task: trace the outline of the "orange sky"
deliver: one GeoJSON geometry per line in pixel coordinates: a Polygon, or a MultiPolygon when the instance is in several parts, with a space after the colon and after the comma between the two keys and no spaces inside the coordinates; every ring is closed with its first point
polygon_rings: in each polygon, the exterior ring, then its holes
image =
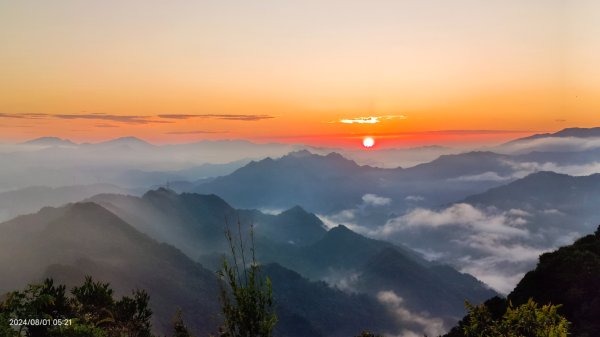
{"type": "Polygon", "coordinates": [[[273,141],[354,146],[366,134],[375,135],[380,146],[410,146],[429,144],[497,142],[539,131],[551,131],[573,126],[600,126],[600,3],[591,0],[469,1],[365,1],[269,0],[254,2],[226,0],[210,2],[145,0],[92,2],[62,0],[42,2],[25,0],[0,4],[0,141],[21,140],[50,135],[81,141],[94,141],[123,136],[137,136],[156,143],[180,142],[204,139],[247,139],[259,142],[273,141]],[[344,120],[367,118],[378,123],[340,123],[344,120]]]}

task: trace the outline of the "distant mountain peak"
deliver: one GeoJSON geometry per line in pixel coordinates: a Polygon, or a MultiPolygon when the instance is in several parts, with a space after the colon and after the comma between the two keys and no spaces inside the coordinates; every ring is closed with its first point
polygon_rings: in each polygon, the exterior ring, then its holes
{"type": "Polygon", "coordinates": [[[303,226],[314,226],[320,228],[324,228],[323,222],[314,214],[306,210],[300,206],[295,206],[291,208],[280,213],[279,216],[283,218],[290,218],[303,223],[303,226]]]}
{"type": "Polygon", "coordinates": [[[95,145],[119,145],[140,146],[149,147],[153,146],[153,145],[139,138],[132,136],[125,136],[127,137],[122,137],[98,143],[95,145]]]}
{"type": "Polygon", "coordinates": [[[351,232],[353,233],[353,231],[351,230],[346,226],[342,224],[337,224],[339,225],[335,227],[330,230],[330,232],[348,233],[351,232]]]}
{"type": "Polygon", "coordinates": [[[284,211],[280,214],[311,214],[305,210],[305,209],[298,205],[295,206],[284,211]]]}
{"type": "Polygon", "coordinates": [[[33,139],[22,143],[20,144],[29,145],[33,145],[54,146],[68,146],[77,145],[71,141],[67,139],[62,139],[58,137],[40,137],[35,139],[33,139]]]}
{"type": "Polygon", "coordinates": [[[355,247],[355,249],[372,249],[377,251],[388,244],[366,237],[353,231],[344,225],[341,224],[329,230],[324,237],[318,244],[322,244],[329,247],[334,246],[340,246],[355,247]]]}
{"type": "MultiPolygon", "coordinates": [[[[551,186],[555,184],[559,181],[576,179],[576,177],[561,173],[557,173],[552,171],[539,171],[530,174],[520,179],[510,183],[507,185],[503,185],[506,186],[514,185],[516,186],[521,184],[528,183],[548,184],[551,186]]],[[[503,186],[499,186],[498,189],[503,187],[503,186]]]]}
{"type": "Polygon", "coordinates": [[[564,138],[568,137],[581,138],[587,138],[600,137],[600,127],[585,128],[577,127],[573,127],[571,128],[566,128],[554,133],[546,133],[536,134],[526,137],[521,138],[511,141],[505,144],[512,144],[520,142],[533,140],[543,138],[564,138]]]}
{"type": "Polygon", "coordinates": [[[342,224],[339,224],[339,225],[335,227],[330,229],[327,233],[327,237],[334,238],[340,238],[361,240],[366,238],[355,232],[346,226],[342,224]]]}
{"type": "Polygon", "coordinates": [[[355,161],[351,160],[336,152],[331,152],[326,155],[322,155],[313,153],[307,150],[300,150],[298,151],[291,152],[279,159],[279,161],[284,162],[291,162],[300,160],[301,161],[317,163],[328,163],[349,168],[361,168],[355,161]]]}
{"type": "Polygon", "coordinates": [[[120,137],[112,140],[112,141],[117,142],[133,142],[144,143],[148,144],[145,141],[139,138],[132,136],[127,136],[125,137],[120,137]]]}
{"type": "Polygon", "coordinates": [[[173,190],[162,187],[157,189],[148,191],[142,196],[143,200],[148,201],[156,205],[160,204],[164,205],[168,204],[179,205],[178,207],[187,203],[192,203],[197,210],[202,207],[215,210],[222,210],[233,211],[233,208],[222,198],[214,194],[183,193],[180,194],[173,190]]]}
{"type": "Polygon", "coordinates": [[[169,198],[169,199],[178,197],[179,196],[176,192],[170,189],[163,187],[159,187],[158,189],[154,190],[150,190],[145,193],[142,197],[142,199],[162,199],[169,198]]]}
{"type": "Polygon", "coordinates": [[[68,212],[78,213],[82,212],[97,211],[104,211],[109,212],[101,206],[94,202],[76,202],[78,203],[71,204],[69,208],[68,212]]]}
{"type": "Polygon", "coordinates": [[[353,162],[352,160],[348,159],[339,153],[335,152],[331,152],[325,155],[316,154],[304,149],[300,150],[291,152],[286,155],[282,157],[282,159],[289,158],[314,158],[334,160],[341,160],[347,162],[353,162]]]}
{"type": "Polygon", "coordinates": [[[325,157],[325,158],[341,160],[350,161],[352,160],[346,158],[342,155],[340,153],[334,152],[329,152],[325,157]]]}
{"type": "Polygon", "coordinates": [[[79,203],[70,204],[65,212],[61,226],[69,227],[84,224],[89,227],[106,226],[123,229],[129,232],[133,231],[133,227],[129,228],[130,226],[114,214],[102,206],[94,202],[77,202],[79,203]]]}
{"type": "Polygon", "coordinates": [[[305,149],[303,149],[301,150],[291,152],[284,156],[284,157],[301,158],[313,156],[317,155],[305,149]]]}

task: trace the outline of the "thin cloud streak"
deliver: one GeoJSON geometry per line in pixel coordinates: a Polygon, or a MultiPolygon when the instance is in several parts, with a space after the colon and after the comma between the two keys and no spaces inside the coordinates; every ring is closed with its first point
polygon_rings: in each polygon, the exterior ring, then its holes
{"type": "Polygon", "coordinates": [[[500,129],[496,130],[492,129],[486,130],[435,130],[425,131],[403,132],[364,133],[343,133],[321,134],[310,134],[270,136],[260,137],[259,138],[287,139],[292,138],[361,138],[367,136],[386,138],[390,138],[406,136],[435,135],[491,135],[514,134],[530,134],[538,131],[532,130],[504,130],[500,129]]]}
{"type": "Polygon", "coordinates": [[[384,120],[402,119],[406,119],[407,117],[403,115],[388,115],[384,116],[373,116],[359,117],[347,119],[342,119],[338,122],[345,124],[374,124],[379,123],[384,120]]]}
{"type": "Polygon", "coordinates": [[[96,113],[94,114],[67,114],[49,115],[49,117],[54,118],[71,120],[78,119],[101,120],[105,120],[129,124],[137,124],[168,123],[172,123],[172,122],[153,120],[151,116],[129,115],[120,115],[102,114],[96,113]]]}
{"type": "Polygon", "coordinates": [[[148,115],[120,115],[99,113],[83,114],[59,114],[37,113],[0,113],[0,118],[9,119],[27,119],[31,120],[48,119],[79,120],[86,120],[107,121],[116,122],[124,124],[140,125],[149,124],[170,124],[175,122],[172,120],[182,120],[194,118],[211,119],[234,121],[258,121],[275,118],[275,116],[260,114],[170,114],[148,115]]]}
{"type": "Polygon", "coordinates": [[[0,113],[0,118],[22,119],[38,119],[45,118],[49,115],[48,114],[40,113],[0,113]]]}
{"type": "Polygon", "coordinates": [[[178,120],[195,118],[212,119],[228,120],[247,121],[256,121],[276,118],[273,116],[262,114],[161,114],[156,117],[167,119],[180,119],[178,120]]]}

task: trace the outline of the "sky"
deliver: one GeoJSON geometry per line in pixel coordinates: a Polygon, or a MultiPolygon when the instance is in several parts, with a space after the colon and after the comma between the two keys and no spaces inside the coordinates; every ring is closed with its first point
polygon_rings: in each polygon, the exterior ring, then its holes
{"type": "Polygon", "coordinates": [[[91,1],[87,0],[21,1],[0,0],[0,141],[24,140],[42,136],[56,136],[79,141],[95,141],[124,136],[135,136],[157,143],[187,142],[203,139],[245,139],[257,142],[287,142],[329,146],[358,146],[365,135],[374,136],[378,147],[499,142],[537,132],[555,131],[567,127],[600,127],[600,3],[593,0],[471,0],[439,1],[329,0],[193,1],[169,0],[91,1]]]}

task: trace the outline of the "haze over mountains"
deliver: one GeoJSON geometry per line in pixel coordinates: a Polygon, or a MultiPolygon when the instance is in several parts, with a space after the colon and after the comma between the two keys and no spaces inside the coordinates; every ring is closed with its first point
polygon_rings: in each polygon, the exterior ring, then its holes
{"type": "MultiPolygon", "coordinates": [[[[416,320],[396,320],[377,295],[387,292],[405,300],[407,308],[439,323],[440,327],[451,325],[463,312],[458,300],[465,297],[477,302],[494,294],[473,278],[425,261],[401,248],[364,238],[342,227],[326,232],[322,229],[321,237],[306,241],[305,247],[286,240],[298,230],[292,227],[280,235],[283,241],[270,242],[277,235],[265,237],[277,227],[294,225],[294,221],[277,224],[278,216],[267,216],[254,212],[240,216],[263,216],[269,221],[257,221],[256,236],[263,239],[257,247],[262,253],[260,259],[265,262],[278,262],[286,266],[301,265],[305,275],[314,275],[335,269],[350,271],[357,276],[357,287],[351,292],[341,292],[323,284],[313,284],[291,271],[284,271],[283,267],[270,266],[265,270],[274,272],[275,295],[280,301],[284,322],[278,327],[288,335],[294,335],[297,325],[306,324],[321,335],[340,336],[350,334],[364,327],[392,332],[396,329],[425,328],[416,320]],[[381,283],[373,282],[375,276],[396,284],[403,277],[402,288],[379,287],[381,283]],[[381,259],[390,264],[387,272],[382,274],[365,267],[377,265],[381,259]],[[439,293],[425,285],[433,285],[440,289],[439,293]],[[302,294],[306,298],[302,301],[293,300],[302,294]],[[378,255],[393,254],[394,258],[378,255]],[[323,264],[323,258],[331,262],[323,264]],[[269,252],[280,252],[269,256],[269,252]],[[341,311],[343,316],[335,317],[341,311]],[[351,316],[351,323],[345,321],[351,316]]],[[[214,274],[196,263],[172,246],[158,243],[97,203],[88,202],[68,205],[61,208],[45,208],[37,214],[22,216],[0,225],[0,229],[5,234],[0,241],[1,269],[10,273],[0,284],[5,291],[49,275],[68,284],[76,284],[86,274],[111,282],[118,291],[125,292],[127,288],[141,287],[156,295],[151,302],[159,320],[156,324],[158,331],[166,332],[170,315],[178,305],[189,315],[206,317],[204,321],[195,321],[193,326],[196,332],[206,334],[215,323],[207,320],[218,313],[214,274]]],[[[157,209],[155,213],[168,212],[173,222],[154,225],[169,227],[181,220],[180,224],[191,227],[178,241],[195,233],[204,251],[219,255],[225,247],[207,245],[211,239],[224,242],[223,235],[213,236],[223,231],[222,222],[216,215],[225,209],[234,211],[216,196],[180,195],[164,190],[148,192],[139,202],[147,202],[157,209]]],[[[298,208],[279,216],[286,220],[293,216],[297,226],[304,226],[310,216],[298,208]]],[[[110,195],[99,196],[105,205],[110,195]]],[[[147,225],[137,221],[138,226],[147,225]]],[[[318,222],[314,215],[311,221],[318,222]]]]}
{"type": "Polygon", "coordinates": [[[0,176],[0,221],[13,219],[0,224],[0,267],[7,272],[0,282],[0,292],[12,290],[48,275],[70,284],[79,283],[85,273],[111,282],[120,293],[139,286],[150,291],[158,332],[165,334],[176,307],[181,307],[195,332],[205,336],[217,323],[218,303],[214,273],[226,248],[224,224],[254,226],[258,256],[272,278],[281,321],[277,328],[281,336],[350,336],[365,328],[393,335],[442,334],[464,314],[463,301],[480,302],[499,293],[509,293],[528,270],[534,267],[539,255],[594,231],[600,221],[600,129],[571,129],[523,138],[492,148],[462,152],[455,149],[384,149],[363,155],[284,144],[256,144],[238,141],[206,142],[172,145],[153,145],[131,137],[95,144],[76,144],[64,139],[44,138],[20,144],[2,146],[0,176]],[[412,166],[396,167],[397,157],[385,163],[385,155],[413,152],[412,164],[441,151],[444,155],[412,166]],[[383,164],[369,167],[366,162],[383,164]]]}
{"type": "MultiPolygon", "coordinates": [[[[450,322],[455,314],[463,311],[462,305],[456,298],[473,298],[478,300],[493,293],[472,277],[458,273],[450,268],[443,268],[429,262],[407,249],[384,242],[366,238],[342,226],[327,231],[323,223],[315,216],[297,206],[277,215],[271,215],[252,210],[235,210],[216,195],[180,194],[164,189],[147,192],[142,198],[116,195],[100,195],[91,199],[130,223],[137,229],[155,238],[179,247],[190,257],[199,258],[206,265],[218,268],[218,254],[227,252],[227,244],[223,233],[224,223],[227,218],[232,227],[238,219],[243,224],[253,224],[256,236],[258,257],[264,263],[275,262],[296,271],[313,280],[323,280],[349,291],[376,294],[381,291],[396,290],[398,295],[403,297],[411,308],[429,312],[450,322]],[[404,289],[380,288],[381,282],[366,282],[366,277],[372,276],[367,267],[379,259],[378,255],[385,250],[395,251],[399,263],[393,268],[401,275],[411,269],[415,275],[404,279],[404,289]],[[431,287],[423,288],[424,281],[437,285],[443,290],[438,293],[431,287]],[[432,298],[425,301],[423,297],[426,292],[432,298]],[[437,303],[433,308],[430,303],[437,303]]],[[[389,273],[380,276],[389,279],[389,273]]],[[[398,282],[391,277],[390,284],[398,282]]]]}
{"type": "Polygon", "coordinates": [[[35,186],[28,187],[18,190],[0,192],[0,221],[6,221],[19,215],[32,213],[46,206],[60,206],[65,204],[82,200],[101,193],[135,194],[135,191],[124,189],[114,185],[106,184],[95,184],[91,185],[86,185],[64,186],[59,187],[35,186]]]}
{"type": "MultiPolygon", "coordinates": [[[[0,225],[4,234],[1,239],[0,267],[6,273],[1,282],[1,290],[17,289],[23,284],[49,276],[68,285],[77,284],[87,275],[110,282],[119,293],[125,293],[137,287],[145,289],[151,294],[151,304],[155,319],[154,325],[157,332],[168,333],[170,326],[170,319],[177,308],[181,308],[191,320],[189,326],[198,336],[214,332],[220,321],[217,284],[214,272],[206,269],[191,260],[172,246],[159,243],[138,231],[99,205],[92,203],[78,203],[55,209],[47,208],[36,214],[22,217],[0,225]]],[[[309,282],[293,272],[272,264],[266,270],[272,273],[282,319],[278,329],[288,336],[301,336],[297,326],[305,325],[304,330],[315,331],[317,335],[344,336],[366,326],[379,329],[394,329],[395,323],[391,317],[386,319],[386,310],[375,300],[365,296],[349,295],[323,285],[309,282]],[[351,318],[352,325],[340,320],[333,307],[345,308],[345,318],[351,318]],[[301,294],[306,297],[303,304],[293,299],[301,294]],[[304,306],[308,299],[311,310],[304,306]],[[285,291],[277,291],[281,287],[285,291]]]]}
{"type": "Polygon", "coordinates": [[[596,207],[600,201],[600,175],[576,177],[549,172],[540,172],[479,194],[470,196],[459,202],[431,209],[416,208],[401,216],[390,219],[385,225],[375,229],[362,229],[374,237],[385,237],[389,240],[404,243],[433,258],[453,265],[463,271],[471,273],[501,291],[509,291],[526,271],[532,268],[537,257],[543,252],[571,242],[577,237],[592,231],[600,221],[600,215],[596,207]]]}

